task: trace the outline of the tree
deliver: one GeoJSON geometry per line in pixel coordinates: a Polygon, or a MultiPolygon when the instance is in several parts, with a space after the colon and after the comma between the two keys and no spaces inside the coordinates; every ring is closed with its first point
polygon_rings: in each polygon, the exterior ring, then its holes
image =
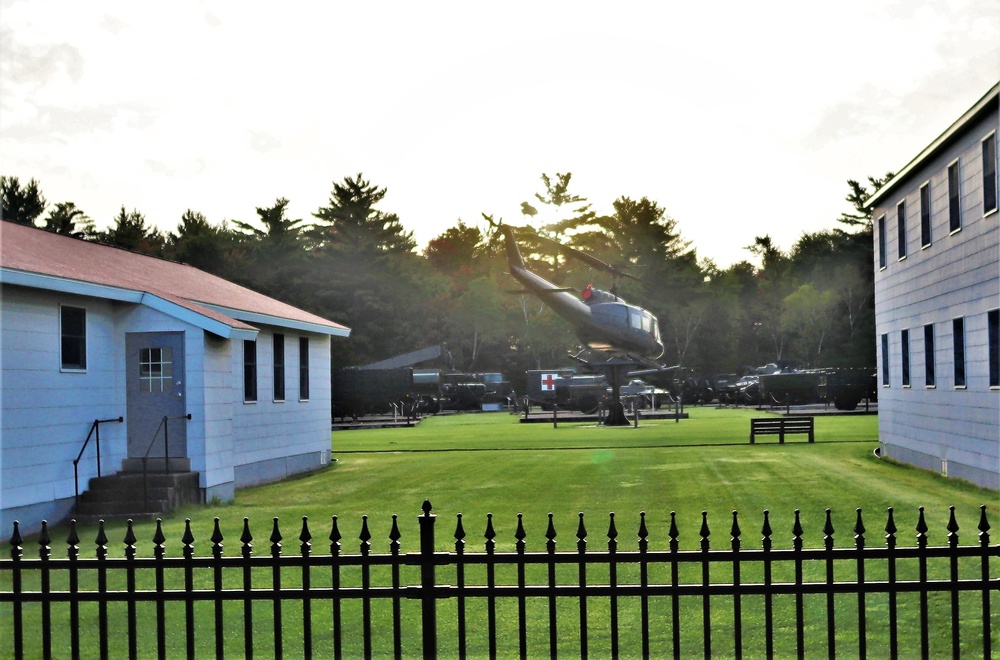
{"type": "Polygon", "coordinates": [[[861,228],[862,232],[871,232],[872,224],[872,218],[871,211],[865,207],[865,203],[869,196],[877,191],[893,178],[894,173],[890,171],[881,177],[867,176],[868,182],[871,186],[871,191],[863,184],[851,178],[847,181],[850,191],[844,200],[850,203],[852,210],[841,214],[838,221],[852,228],[861,228]]]}
{"type": "Polygon", "coordinates": [[[72,202],[59,202],[46,218],[44,227],[47,231],[79,238],[85,238],[92,237],[96,231],[93,221],[80,209],[72,202]]]}
{"type": "Polygon", "coordinates": [[[832,292],[817,290],[811,283],[804,283],[784,299],[782,313],[784,317],[782,321],[784,326],[797,334],[799,342],[799,350],[797,354],[815,366],[821,366],[817,363],[823,356],[824,344],[834,320],[836,299],[832,292]]]}
{"type": "Polygon", "coordinates": [[[256,207],[256,212],[262,228],[240,221],[233,221],[233,225],[247,235],[259,242],[263,249],[275,256],[292,253],[298,249],[305,230],[302,219],[291,219],[286,217],[286,213],[289,202],[288,198],[277,198],[274,205],[267,207],[256,207]]]}
{"type": "Polygon", "coordinates": [[[343,183],[334,183],[328,206],[320,208],[314,215],[321,222],[316,225],[314,234],[319,244],[333,244],[349,251],[364,254],[374,252],[395,253],[412,251],[416,246],[412,232],[406,232],[396,214],[382,212],[374,207],[385,198],[387,188],[379,189],[363,178],[363,173],[358,173],[355,178],[345,177],[343,183]]]}
{"type": "Polygon", "coordinates": [[[388,191],[373,185],[360,174],[335,184],[328,204],[312,214],[319,221],[309,229],[311,303],[320,313],[352,328],[351,342],[333,346],[335,366],[349,366],[384,358],[424,346],[429,337],[428,326],[437,320],[435,310],[428,309],[436,297],[435,287],[440,279],[431,275],[428,260],[419,258],[413,250],[416,245],[411,232],[406,232],[396,214],[384,212],[376,208],[388,191]]]}
{"type": "Polygon", "coordinates": [[[429,241],[424,251],[424,255],[433,267],[440,272],[451,275],[455,274],[465,267],[471,270],[478,249],[483,240],[482,232],[476,227],[469,227],[459,220],[457,225],[448,229],[440,235],[429,241]]]}
{"type": "MultiPolygon", "coordinates": [[[[557,236],[565,233],[567,229],[575,228],[592,221],[596,214],[590,210],[590,205],[585,197],[569,193],[568,190],[573,173],[557,173],[554,182],[548,175],[543,173],[541,177],[546,190],[545,194],[535,193],[535,198],[543,204],[553,207],[558,215],[562,215],[564,211],[564,205],[569,213],[568,217],[558,217],[551,223],[543,228],[557,236]],[[571,205],[579,205],[571,209],[571,205]]],[[[526,202],[522,202],[522,212],[526,215],[533,217],[537,214],[537,210],[526,202]]]]}
{"type": "Polygon", "coordinates": [[[171,232],[167,237],[166,253],[173,260],[193,266],[228,279],[238,279],[240,274],[256,269],[240,267],[250,263],[247,255],[237,250],[238,234],[224,221],[218,226],[210,224],[203,214],[188,209],[182,214],[181,221],[175,232],[171,232]]]}
{"type": "Polygon", "coordinates": [[[95,234],[98,240],[109,245],[153,256],[161,255],[165,242],[165,238],[159,230],[146,224],[145,216],[135,209],[129,213],[123,205],[114,220],[115,224],[109,229],[95,234]]]}
{"type": "Polygon", "coordinates": [[[234,274],[235,279],[254,289],[305,308],[315,305],[313,294],[314,285],[309,276],[309,264],[305,238],[306,230],[303,219],[294,219],[286,217],[289,200],[285,198],[277,198],[271,207],[256,207],[258,225],[236,220],[232,221],[238,243],[243,246],[252,267],[246,272],[234,274]]]}
{"type": "Polygon", "coordinates": [[[40,190],[38,181],[32,178],[23,188],[17,176],[1,176],[0,181],[0,197],[2,197],[2,219],[19,224],[33,226],[37,217],[43,212],[48,204],[40,190]]]}

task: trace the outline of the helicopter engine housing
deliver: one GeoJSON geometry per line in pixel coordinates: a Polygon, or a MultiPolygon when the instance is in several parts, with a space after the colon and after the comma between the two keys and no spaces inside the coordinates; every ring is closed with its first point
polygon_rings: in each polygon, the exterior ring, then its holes
{"type": "Polygon", "coordinates": [[[591,305],[600,303],[617,302],[621,300],[615,294],[602,290],[596,288],[589,284],[581,293],[581,297],[586,304],[591,305]]]}

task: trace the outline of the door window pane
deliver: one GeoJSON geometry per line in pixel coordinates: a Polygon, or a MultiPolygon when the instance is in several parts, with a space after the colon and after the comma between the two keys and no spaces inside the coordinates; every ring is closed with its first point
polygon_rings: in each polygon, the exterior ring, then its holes
{"type": "Polygon", "coordinates": [[[139,357],[139,386],[140,392],[171,392],[173,388],[173,371],[172,348],[167,347],[140,348],[139,357]]]}

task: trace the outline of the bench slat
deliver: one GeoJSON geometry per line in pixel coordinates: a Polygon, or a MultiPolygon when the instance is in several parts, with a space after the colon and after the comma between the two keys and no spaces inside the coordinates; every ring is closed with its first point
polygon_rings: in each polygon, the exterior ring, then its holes
{"type": "Polygon", "coordinates": [[[785,433],[799,433],[808,434],[810,443],[814,441],[814,418],[810,416],[800,416],[796,417],[770,418],[751,418],[750,443],[755,444],[755,435],[779,435],[779,443],[783,444],[785,433]]]}

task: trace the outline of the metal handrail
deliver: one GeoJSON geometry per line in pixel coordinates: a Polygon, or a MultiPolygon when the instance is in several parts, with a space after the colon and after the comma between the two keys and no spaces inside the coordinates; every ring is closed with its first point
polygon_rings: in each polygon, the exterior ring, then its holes
{"type": "Polygon", "coordinates": [[[89,443],[91,437],[95,436],[97,476],[101,478],[100,447],[100,436],[99,432],[100,424],[115,422],[121,423],[124,421],[122,416],[117,417],[119,418],[100,420],[95,419],[77,457],[73,460],[74,470],[75,496],[75,505],[79,506],[79,489],[78,466],[80,460],[89,443]]]}
{"type": "Polygon", "coordinates": [[[149,451],[151,451],[161,428],[164,430],[164,474],[169,474],[169,467],[168,420],[173,419],[182,419],[191,420],[192,415],[189,413],[185,415],[172,417],[167,416],[163,416],[159,425],[153,436],[147,449],[142,459],[143,473],[143,478],[144,508],[148,508],[148,482],[147,461],[149,457],[149,451]]]}

